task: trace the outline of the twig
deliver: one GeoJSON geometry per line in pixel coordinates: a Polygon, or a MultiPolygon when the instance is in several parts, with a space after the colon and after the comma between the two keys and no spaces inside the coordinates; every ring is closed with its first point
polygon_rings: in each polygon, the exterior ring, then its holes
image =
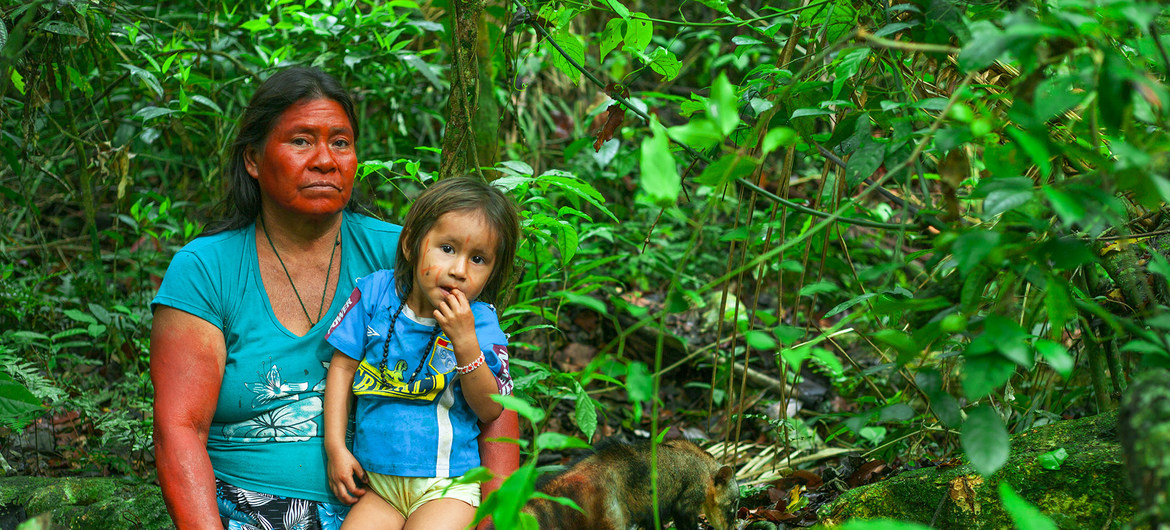
{"type": "Polygon", "coordinates": [[[942,45],[905,42],[878,37],[864,29],[857,29],[857,38],[864,40],[873,45],[878,47],[908,51],[932,53],[942,53],[950,55],[959,53],[962,50],[950,46],[942,45]]]}

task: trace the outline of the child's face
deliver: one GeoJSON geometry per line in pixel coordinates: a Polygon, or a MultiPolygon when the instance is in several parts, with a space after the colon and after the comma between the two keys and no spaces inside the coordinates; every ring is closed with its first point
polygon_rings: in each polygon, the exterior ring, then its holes
{"type": "Polygon", "coordinates": [[[409,294],[407,302],[410,308],[421,317],[431,318],[436,307],[456,290],[461,291],[469,302],[477,298],[490,278],[495,266],[497,235],[479,211],[455,211],[442,214],[427,233],[423,235],[419,247],[419,256],[415,257],[414,287],[409,294]]]}

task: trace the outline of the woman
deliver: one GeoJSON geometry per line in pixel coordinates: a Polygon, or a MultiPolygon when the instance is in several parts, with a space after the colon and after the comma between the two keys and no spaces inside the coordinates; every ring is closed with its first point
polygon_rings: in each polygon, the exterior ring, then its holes
{"type": "MultiPolygon", "coordinates": [[[[170,513],[178,528],[306,527],[334,528],[348,509],[329,493],[323,449],[322,396],[327,365],[333,350],[323,339],[331,318],[346,304],[358,278],[378,269],[392,268],[400,227],[347,211],[356,172],[357,121],[350,97],[335,79],[315,69],[291,68],[273,75],[259,87],[244,114],[228,163],[229,194],[225,222],[177,252],[152,303],[151,376],[155,388],[154,437],[159,480],[170,513]]],[[[501,477],[484,488],[484,496],[518,465],[518,448],[511,444],[483,442],[489,437],[517,437],[516,415],[508,413],[485,428],[480,439],[482,460],[501,477]]]]}

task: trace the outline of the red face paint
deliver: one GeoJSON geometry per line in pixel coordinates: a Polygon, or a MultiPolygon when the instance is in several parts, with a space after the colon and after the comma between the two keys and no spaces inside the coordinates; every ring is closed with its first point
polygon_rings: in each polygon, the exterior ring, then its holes
{"type": "Polygon", "coordinates": [[[477,298],[490,278],[495,266],[495,250],[498,237],[479,211],[453,211],[441,215],[423,238],[415,268],[414,287],[408,295],[407,305],[418,315],[429,318],[439,303],[448,297],[452,290],[460,289],[469,301],[477,298]]]}
{"type": "Polygon", "coordinates": [[[247,170],[252,177],[257,179],[266,201],[281,209],[308,215],[332,215],[342,210],[350,198],[357,165],[357,159],[353,143],[354,131],[347,115],[340,103],[329,99],[313,99],[299,102],[287,108],[275,122],[261,150],[249,150],[245,158],[247,170]]]}

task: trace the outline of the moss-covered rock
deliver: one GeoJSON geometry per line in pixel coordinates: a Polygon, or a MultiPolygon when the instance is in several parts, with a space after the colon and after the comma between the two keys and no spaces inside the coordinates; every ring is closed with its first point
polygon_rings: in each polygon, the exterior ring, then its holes
{"type": "Polygon", "coordinates": [[[850,519],[891,518],[934,525],[939,528],[1012,528],[1013,523],[1000,502],[998,487],[1003,480],[1062,528],[1121,528],[1134,517],[1135,509],[1134,498],[1127,484],[1116,432],[1116,412],[1034,428],[1011,438],[1011,457],[1001,470],[985,480],[968,465],[945,468],[921,469],[901,474],[885,481],[851,490],[820,510],[821,522],[834,526],[850,519]],[[1062,447],[1069,455],[1058,470],[1046,469],[1040,465],[1039,456],[1062,447]]]}
{"type": "Polygon", "coordinates": [[[10,518],[22,512],[29,518],[46,513],[51,515],[51,525],[38,525],[38,528],[53,528],[105,530],[126,529],[164,529],[173,527],[167,512],[158,486],[138,480],[122,478],[52,478],[19,477],[0,477],[0,513],[6,513],[10,518]]]}

